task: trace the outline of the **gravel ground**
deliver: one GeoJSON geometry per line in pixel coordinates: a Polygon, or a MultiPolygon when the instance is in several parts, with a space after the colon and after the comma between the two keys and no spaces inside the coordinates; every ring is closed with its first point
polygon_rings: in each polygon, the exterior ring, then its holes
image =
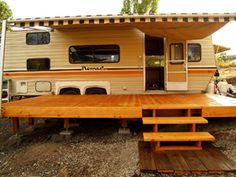
{"type": "MultiPolygon", "coordinates": [[[[7,177],[75,177],[81,176],[88,177],[147,177],[164,176],[162,177],[179,176],[174,174],[149,173],[140,173],[139,169],[138,148],[138,141],[142,139],[141,133],[142,129],[141,124],[133,121],[130,125],[132,134],[128,135],[118,135],[119,122],[115,120],[82,120],[79,127],[73,127],[74,133],[70,138],[57,135],[62,129],[62,122],[55,122],[45,123],[44,120],[37,120],[37,123],[33,129],[28,126],[22,120],[21,125],[21,131],[18,136],[14,136],[11,131],[11,120],[4,118],[0,118],[0,176],[7,177]]],[[[236,119],[215,119],[209,121],[209,125],[204,125],[199,127],[200,130],[208,130],[216,136],[216,140],[213,145],[217,147],[231,159],[236,161],[236,119]]],[[[185,175],[188,176],[224,176],[235,177],[236,173],[224,173],[222,174],[194,175],[185,175]]],[[[169,127],[163,127],[165,130],[169,127]]]]}

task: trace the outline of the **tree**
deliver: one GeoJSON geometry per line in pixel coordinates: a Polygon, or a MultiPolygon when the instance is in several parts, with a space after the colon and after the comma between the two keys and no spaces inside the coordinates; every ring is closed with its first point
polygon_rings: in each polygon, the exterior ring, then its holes
{"type": "Polygon", "coordinates": [[[12,17],[12,11],[8,5],[4,1],[0,0],[0,33],[2,29],[2,22],[1,24],[2,20],[3,20],[7,19],[11,17],[12,17]]]}
{"type": "Polygon", "coordinates": [[[121,11],[121,14],[132,14],[136,13],[141,14],[149,13],[153,14],[157,13],[158,3],[159,5],[159,0],[124,0],[123,3],[123,7],[121,11]]]}

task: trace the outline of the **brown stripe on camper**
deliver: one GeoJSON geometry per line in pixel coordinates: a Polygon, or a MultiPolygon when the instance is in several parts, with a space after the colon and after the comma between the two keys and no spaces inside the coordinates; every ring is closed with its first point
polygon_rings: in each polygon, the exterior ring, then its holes
{"type": "Polygon", "coordinates": [[[114,74],[124,74],[122,75],[131,74],[143,74],[143,70],[139,69],[131,70],[132,69],[125,70],[127,69],[124,69],[120,70],[91,70],[69,71],[42,71],[34,72],[36,71],[31,72],[27,71],[21,72],[6,72],[5,71],[4,76],[8,77],[11,76],[42,76],[59,75],[102,75],[107,74],[105,75],[114,74]]]}
{"type": "Polygon", "coordinates": [[[41,26],[63,26],[77,24],[103,24],[126,23],[133,23],[168,22],[192,22],[197,23],[199,22],[204,23],[208,22],[215,23],[215,22],[226,23],[230,21],[235,21],[236,17],[236,13],[221,13],[223,14],[216,13],[212,14],[204,13],[189,13],[191,14],[183,13],[178,14],[174,13],[169,14],[161,13],[163,14],[151,15],[140,15],[136,14],[128,15],[127,14],[121,15],[120,14],[116,15],[110,15],[112,14],[104,15],[99,15],[91,16],[93,15],[79,16],[74,16],[56,17],[34,18],[26,18],[9,20],[9,22],[12,26],[21,27],[32,27],[33,23],[36,26],[37,23],[41,26]]]}
{"type": "Polygon", "coordinates": [[[210,69],[206,68],[208,69],[188,69],[188,74],[215,74],[216,70],[217,69],[210,69]]]}

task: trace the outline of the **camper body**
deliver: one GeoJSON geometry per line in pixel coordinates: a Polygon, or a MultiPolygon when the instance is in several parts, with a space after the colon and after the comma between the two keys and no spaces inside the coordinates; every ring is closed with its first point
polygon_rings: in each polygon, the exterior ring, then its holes
{"type": "Polygon", "coordinates": [[[143,31],[139,27],[129,26],[105,26],[88,26],[84,27],[74,26],[70,28],[50,28],[49,31],[45,30],[20,30],[7,32],[6,37],[5,62],[4,65],[4,78],[10,80],[11,86],[10,91],[12,96],[30,96],[54,94],[139,94],[150,93],[189,92],[204,92],[210,79],[214,74],[216,69],[214,51],[211,35],[206,35],[200,39],[192,39],[198,37],[182,37],[167,35],[165,30],[156,34],[143,31]]]}

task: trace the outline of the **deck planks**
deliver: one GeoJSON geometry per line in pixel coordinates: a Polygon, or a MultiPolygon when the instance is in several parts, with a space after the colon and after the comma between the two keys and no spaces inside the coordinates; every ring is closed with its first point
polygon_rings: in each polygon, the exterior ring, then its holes
{"type": "Polygon", "coordinates": [[[44,117],[55,118],[59,117],[76,118],[126,118],[142,118],[142,109],[149,109],[202,109],[202,117],[236,117],[236,111],[234,111],[236,106],[236,100],[226,98],[222,96],[218,96],[203,94],[162,94],[156,95],[152,94],[140,94],[138,95],[51,95],[35,97],[3,104],[3,116],[8,117],[44,117]]]}
{"type": "Polygon", "coordinates": [[[162,151],[158,152],[153,150],[151,143],[140,141],[138,145],[139,150],[140,164],[140,170],[143,172],[157,172],[176,173],[180,174],[191,173],[197,173],[195,174],[204,173],[220,173],[230,171],[236,171],[236,163],[230,160],[216,148],[208,144],[202,151],[162,151]],[[155,169],[153,166],[153,160],[155,163],[155,169]]]}

